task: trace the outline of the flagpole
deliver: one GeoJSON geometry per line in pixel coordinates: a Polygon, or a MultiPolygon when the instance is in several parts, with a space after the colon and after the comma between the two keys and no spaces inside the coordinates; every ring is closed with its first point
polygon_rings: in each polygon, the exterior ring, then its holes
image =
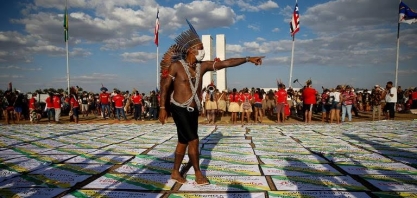
{"type": "MultiPolygon", "coordinates": [[[[396,60],[395,77],[395,85],[397,88],[398,84],[397,84],[398,82],[398,76],[399,60],[399,52],[400,44],[399,40],[400,32],[400,18],[398,18],[398,19],[397,23],[398,21],[397,34],[397,45],[396,60]]],[[[399,4],[400,4],[402,0],[399,0],[399,4]]],[[[401,17],[399,15],[398,15],[398,17],[401,17]]]]}
{"type": "Polygon", "coordinates": [[[292,37],[292,47],[291,60],[290,71],[289,82],[288,86],[291,87],[293,86],[291,86],[292,78],[292,73],[293,67],[294,55],[295,39],[295,34],[293,34],[292,37]]]}
{"type": "Polygon", "coordinates": [[[156,64],[156,76],[157,82],[156,86],[158,90],[160,89],[159,86],[159,69],[158,65],[159,61],[159,35],[157,39],[158,39],[157,53],[156,64]]]}
{"type": "MultiPolygon", "coordinates": [[[[69,35],[68,37],[69,32],[68,34],[68,29],[64,30],[66,31],[66,36],[65,34],[66,40],[66,59],[67,75],[67,84],[68,92],[68,96],[70,96],[70,79],[69,62],[69,58],[68,43],[69,35]]],[[[69,17],[68,16],[67,11],[68,13],[67,8],[67,0],[66,1],[66,13],[65,13],[67,16],[65,17],[69,17]]],[[[66,19],[67,21],[69,20],[67,19],[66,19]]],[[[68,24],[67,25],[68,27],[68,24]]]]}
{"type": "MultiPolygon", "coordinates": [[[[295,39],[295,34],[296,33],[292,34],[292,49],[291,58],[290,73],[288,86],[291,87],[293,86],[291,86],[292,84],[291,85],[292,79],[292,73],[293,67],[294,55],[295,39]]],[[[298,1],[299,0],[296,0],[296,6],[298,2],[298,1]]]]}

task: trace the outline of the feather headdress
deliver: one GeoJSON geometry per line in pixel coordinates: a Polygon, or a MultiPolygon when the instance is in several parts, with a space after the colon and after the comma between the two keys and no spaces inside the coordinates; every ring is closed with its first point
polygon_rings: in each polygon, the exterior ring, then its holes
{"type": "Polygon", "coordinates": [[[190,29],[185,31],[175,38],[175,41],[178,46],[180,51],[185,54],[190,48],[198,44],[202,43],[198,34],[192,25],[188,20],[186,20],[190,28],[190,29]]]}

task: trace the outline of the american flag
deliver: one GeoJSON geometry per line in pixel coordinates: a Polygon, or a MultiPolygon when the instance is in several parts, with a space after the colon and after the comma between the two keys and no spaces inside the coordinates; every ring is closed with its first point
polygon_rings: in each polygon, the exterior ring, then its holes
{"type": "Polygon", "coordinates": [[[155,27],[154,34],[155,34],[154,38],[154,42],[156,45],[157,47],[159,44],[159,40],[158,35],[159,37],[158,33],[159,35],[159,9],[157,9],[157,13],[155,27]]]}
{"type": "Polygon", "coordinates": [[[294,10],[291,22],[290,23],[290,31],[292,36],[294,36],[299,30],[299,23],[300,25],[299,18],[299,11],[298,4],[296,4],[294,10]]]}

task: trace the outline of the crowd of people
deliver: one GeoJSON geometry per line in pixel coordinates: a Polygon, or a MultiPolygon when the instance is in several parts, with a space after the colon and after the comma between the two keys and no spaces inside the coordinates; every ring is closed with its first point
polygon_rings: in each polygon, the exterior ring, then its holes
{"type": "MultiPolygon", "coordinates": [[[[367,89],[359,91],[348,85],[338,85],[334,88],[323,88],[319,91],[313,88],[310,79],[303,88],[298,90],[287,88],[280,82],[276,91],[257,88],[244,88],[239,91],[235,88],[231,90],[218,90],[215,85],[211,84],[203,89],[200,116],[204,117],[208,124],[214,124],[223,119],[230,119],[231,124],[262,123],[264,119],[269,119],[281,124],[291,117],[309,123],[311,122],[312,114],[322,114],[322,122],[339,123],[352,120],[352,115],[357,116],[361,112],[372,112],[372,120],[395,119],[395,112],[407,112],[411,109],[417,109],[417,87],[404,90],[399,86],[394,88],[392,82],[388,82],[384,88],[376,84],[369,92],[367,89]]],[[[77,87],[72,87],[70,96],[65,93],[47,93],[50,95],[43,101],[37,101],[37,93],[26,95],[18,91],[6,90],[1,98],[2,119],[7,123],[19,123],[23,120],[28,120],[32,123],[38,123],[43,117],[50,123],[60,123],[60,116],[70,116],[70,120],[78,123],[80,117],[86,117],[92,115],[105,119],[132,120],[141,121],[158,119],[160,93],[154,90],[148,94],[142,93],[134,89],[132,92],[115,89],[111,93],[103,86],[98,94],[84,91],[78,94],[77,87]]]]}

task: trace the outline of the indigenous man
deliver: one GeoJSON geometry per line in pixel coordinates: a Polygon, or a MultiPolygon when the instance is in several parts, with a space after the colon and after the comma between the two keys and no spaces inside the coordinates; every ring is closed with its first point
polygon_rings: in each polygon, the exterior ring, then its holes
{"type": "Polygon", "coordinates": [[[163,124],[166,122],[168,107],[177,126],[178,141],[175,153],[174,167],[172,171],[171,178],[179,183],[185,183],[186,179],[181,175],[179,171],[183,158],[188,146],[188,154],[190,162],[194,169],[196,178],[195,181],[197,185],[204,185],[209,184],[208,179],[202,173],[199,166],[199,138],[197,133],[198,129],[198,118],[201,107],[201,101],[202,76],[208,71],[214,71],[228,67],[237,66],[250,61],[256,65],[262,64],[262,57],[233,58],[222,61],[218,60],[214,61],[202,61],[204,57],[205,53],[202,42],[194,28],[190,23],[190,29],[182,33],[175,39],[176,44],[172,46],[164,56],[161,62],[161,91],[159,120],[163,124]]]}

